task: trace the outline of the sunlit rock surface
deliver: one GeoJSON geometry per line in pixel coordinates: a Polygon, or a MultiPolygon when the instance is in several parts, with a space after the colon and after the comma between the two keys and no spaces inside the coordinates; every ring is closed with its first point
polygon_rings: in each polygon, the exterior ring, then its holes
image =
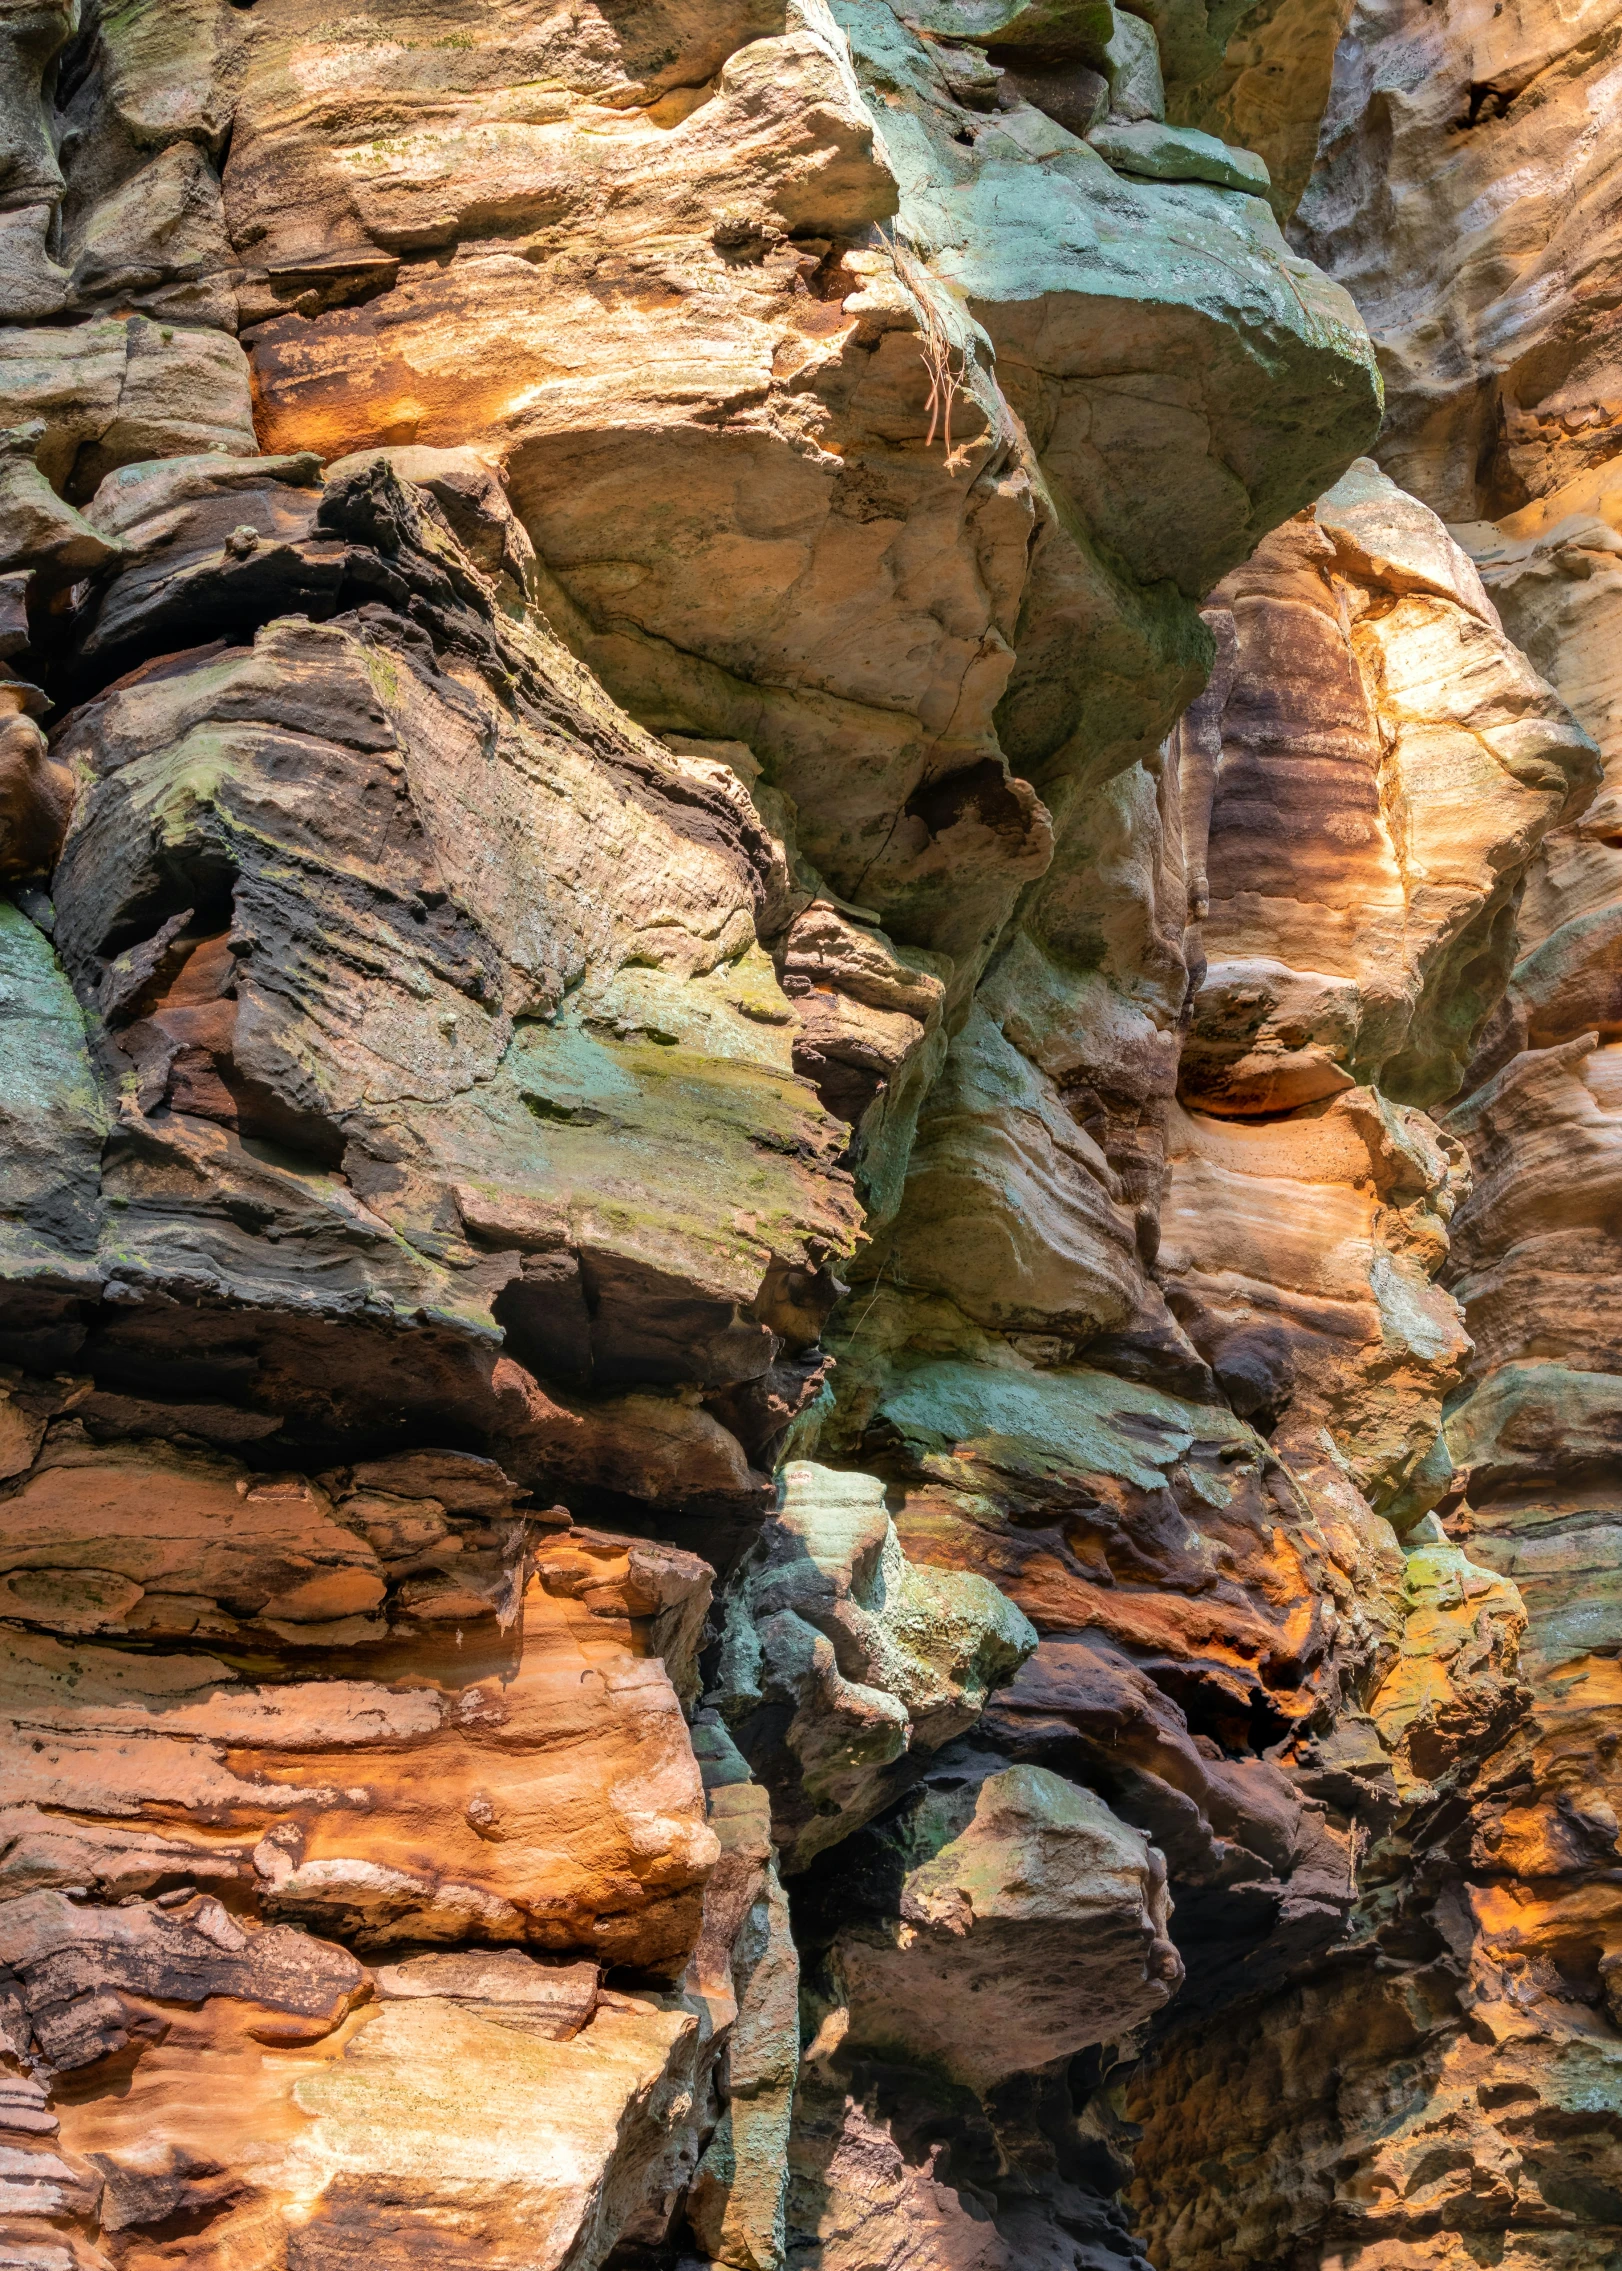
{"type": "Polygon", "coordinates": [[[1402,1654],[1368,1702],[1391,1751],[1399,1808],[1359,1860],[1360,1896],[1342,1961],[1233,2023],[1175,2033],[1128,2090],[1128,2114],[1143,2125],[1136,2193],[1149,2250],[1168,2265],[1295,2262],[1345,2271],[1494,2262],[1535,2271],[1606,2262],[1622,2242],[1617,1872],[1617,1358],[1614,1308],[1617,916],[1617,452],[1613,317],[1615,12],[1354,9],[1340,46],[1319,158],[1291,238],[1350,288],[1374,335],[1389,393],[1379,463],[1449,525],[1480,583],[1453,568],[1456,593],[1475,592],[1597,745],[1604,776],[1540,835],[1493,944],[1494,973],[1460,971],[1469,1017],[1450,1079],[1426,1101],[1460,1164],[1441,1275],[1465,1327],[1439,1445],[1392,1507],[1408,1546],[1402,1654]]]}
{"type": "Polygon", "coordinates": [[[1572,12],[1536,5],[1500,11],[1484,2],[1437,16],[1419,0],[1378,0],[1354,7],[1339,49],[1316,169],[1297,214],[1296,241],[1354,293],[1381,354],[1391,412],[1380,458],[1397,480],[1451,520],[1507,511],[1613,459],[1621,416],[1614,325],[1616,148],[1605,127],[1615,105],[1617,17],[1609,0],[1572,12]]]}
{"type": "Polygon", "coordinates": [[[1609,23],[1167,0],[693,0],[324,12],[302,0],[54,0],[6,18],[0,325],[0,2212],[16,2271],[340,2271],[362,2261],[598,2271],[1594,2271],[1622,2241],[1618,2082],[1615,1152],[1618,530],[1605,396],[1609,23]]]}
{"type": "Polygon", "coordinates": [[[795,1461],[784,1469],[781,1504],[738,1569],[729,1600],[716,1700],[746,1758],[772,1794],[774,1830],[789,1869],[801,1868],[888,1805],[926,1755],[972,1727],[993,1688],[1006,1680],[1038,1645],[1035,1629],[986,1576],[914,1564],[903,1552],[879,1480],[795,1461]]]}

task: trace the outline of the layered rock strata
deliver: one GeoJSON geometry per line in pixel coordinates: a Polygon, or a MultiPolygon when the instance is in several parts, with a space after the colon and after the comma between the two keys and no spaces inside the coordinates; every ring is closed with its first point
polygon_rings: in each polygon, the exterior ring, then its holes
{"type": "MultiPolygon", "coordinates": [[[[378,2257],[622,2271],[1113,2271],[1505,2263],[1579,2271],[1614,2237],[1615,1978],[1605,1261],[1611,986],[1609,488],[1562,443],[1485,445],[1478,370],[1443,410],[1333,215],[1369,190],[1357,90],[1389,87],[1380,25],[1353,11],[1296,236],[1341,282],[1285,242],[1329,87],[1337,12],[1009,0],[755,0],[377,12],[95,0],[9,20],[0,274],[0,1109],[1,2213],[27,2271],[296,2271],[378,2257]]],[[[1382,289],[1450,293],[1391,247],[1382,289]]]]}
{"type": "Polygon", "coordinates": [[[1615,2112],[1622,2086],[1616,1999],[1615,1469],[1608,1056],[1615,1037],[1614,773],[1619,748],[1612,652],[1615,442],[1606,274],[1617,252],[1608,183],[1616,26],[1607,17],[1475,11],[1446,21],[1405,8],[1354,10],[1340,47],[1318,161],[1292,237],[1352,289],[1374,337],[1389,391],[1380,463],[1451,523],[1487,606],[1597,742],[1605,777],[1530,856],[1500,936],[1489,1016],[1470,1034],[1440,1126],[1469,1157],[1445,1272],[1469,1337],[1446,1406],[1426,1560],[1467,1555],[1476,1572],[1438,1612],[1496,1620],[1507,1587],[1518,1596],[1520,1702],[1507,1724],[1479,1710],[1473,1761],[1369,1847],[1362,1925],[1341,1961],[1234,2028],[1187,2032],[1137,2083],[1141,2201],[1166,2262],[1573,2265],[1608,2262],[1622,2238],[1615,2112]]]}

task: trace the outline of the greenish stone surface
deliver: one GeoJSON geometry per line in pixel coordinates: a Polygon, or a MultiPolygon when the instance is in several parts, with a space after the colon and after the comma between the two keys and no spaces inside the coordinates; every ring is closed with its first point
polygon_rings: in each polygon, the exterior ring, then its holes
{"type": "Polygon", "coordinates": [[[922,1365],[898,1375],[880,1401],[880,1413],[918,1457],[926,1459],[945,1453],[973,1460],[1006,1476],[1040,1479],[1091,1472],[1117,1475],[1142,1490],[1156,1490],[1196,1441],[1228,1443],[1238,1449],[1255,1445],[1253,1431],[1222,1407],[1195,1406],[1144,1385],[1086,1369],[1030,1374],[966,1363],[942,1362],[922,1365]]]}
{"type": "Polygon", "coordinates": [[[1271,184],[1266,162],[1254,153],[1235,149],[1196,129],[1174,127],[1152,120],[1131,122],[1110,120],[1092,130],[1087,142],[1118,172],[1164,181],[1195,181],[1264,196],[1271,184]]]}
{"type": "Polygon", "coordinates": [[[9,1273],[70,1274],[94,1252],[99,1220],[98,1181],[106,1118],[89,1059],[83,1016],[50,943],[16,906],[0,900],[0,1252],[9,1273]]]}

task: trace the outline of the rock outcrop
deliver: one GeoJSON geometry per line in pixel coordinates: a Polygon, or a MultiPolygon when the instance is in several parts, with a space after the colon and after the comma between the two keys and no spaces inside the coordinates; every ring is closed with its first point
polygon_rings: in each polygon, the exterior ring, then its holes
{"type": "Polygon", "coordinates": [[[1617,256],[1608,174],[1617,28],[1606,13],[1437,16],[1400,6],[1353,9],[1338,50],[1323,142],[1291,237],[1351,289],[1376,341],[1389,396],[1379,464],[1449,523],[1456,602],[1509,635],[1596,743],[1604,773],[1528,849],[1496,925],[1436,999],[1465,1013],[1437,1105],[1441,1139],[1459,1165],[1442,1274],[1463,1324],[1430,1471],[1387,1508],[1409,1541],[1404,1653],[1368,1705],[1392,1752],[1396,1805],[1359,1857],[1360,1893],[1343,1953],[1274,1999],[1169,2034],[1127,2089],[1128,2113],[1142,2126],[1136,2195],[1151,2253],[1168,2264],[1455,2265],[1584,2266],[1609,2260],[1622,2238],[1616,2118],[1622,2075],[1617,1999],[1616,1477],[1611,1054],[1617,967],[1615,588],[1617,441],[1606,277],[1617,256]]]}
{"type": "Polygon", "coordinates": [[[729,1601],[715,1696],[743,1754],[771,1794],[773,1827],[788,1868],[801,1868],[891,1804],[923,1757],[974,1726],[989,1695],[1037,1648],[1037,1632],[990,1579],[977,1573],[919,1565],[904,1555],[878,1479],[791,1461],[783,1471],[780,1511],[767,1521],[736,1574],[729,1601]]]}
{"type": "Polygon", "coordinates": [[[1173,0],[593,0],[552,12],[438,0],[338,19],[300,0],[45,0],[6,19],[0,364],[0,2216],[16,2271],[326,2271],[438,2261],[559,2271],[1590,2271],[1622,2245],[1615,1302],[1622,498],[1608,384],[1607,21],[1173,0]]]}
{"type": "Polygon", "coordinates": [[[1439,19],[1418,0],[1358,0],[1341,40],[1317,164],[1298,213],[1297,241],[1353,292],[1377,343],[1388,388],[1388,422],[1380,456],[1395,478],[1451,521],[1511,510],[1615,459],[1619,441],[1613,294],[1616,254],[1615,149],[1607,128],[1614,100],[1617,18],[1605,1],[1573,16],[1538,5],[1504,13],[1479,6],[1439,19]]]}

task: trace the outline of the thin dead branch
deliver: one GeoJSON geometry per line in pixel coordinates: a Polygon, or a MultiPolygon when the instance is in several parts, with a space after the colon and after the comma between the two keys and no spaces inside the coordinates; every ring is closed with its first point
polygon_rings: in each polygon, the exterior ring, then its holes
{"type": "Polygon", "coordinates": [[[931,383],[927,401],[930,421],[925,447],[932,448],[938,431],[941,435],[948,467],[952,466],[963,454],[953,450],[951,428],[954,401],[965,392],[967,357],[953,345],[936,311],[930,284],[919,263],[892,237],[884,238],[899,277],[911,295],[919,311],[921,324],[920,353],[931,383]]]}

